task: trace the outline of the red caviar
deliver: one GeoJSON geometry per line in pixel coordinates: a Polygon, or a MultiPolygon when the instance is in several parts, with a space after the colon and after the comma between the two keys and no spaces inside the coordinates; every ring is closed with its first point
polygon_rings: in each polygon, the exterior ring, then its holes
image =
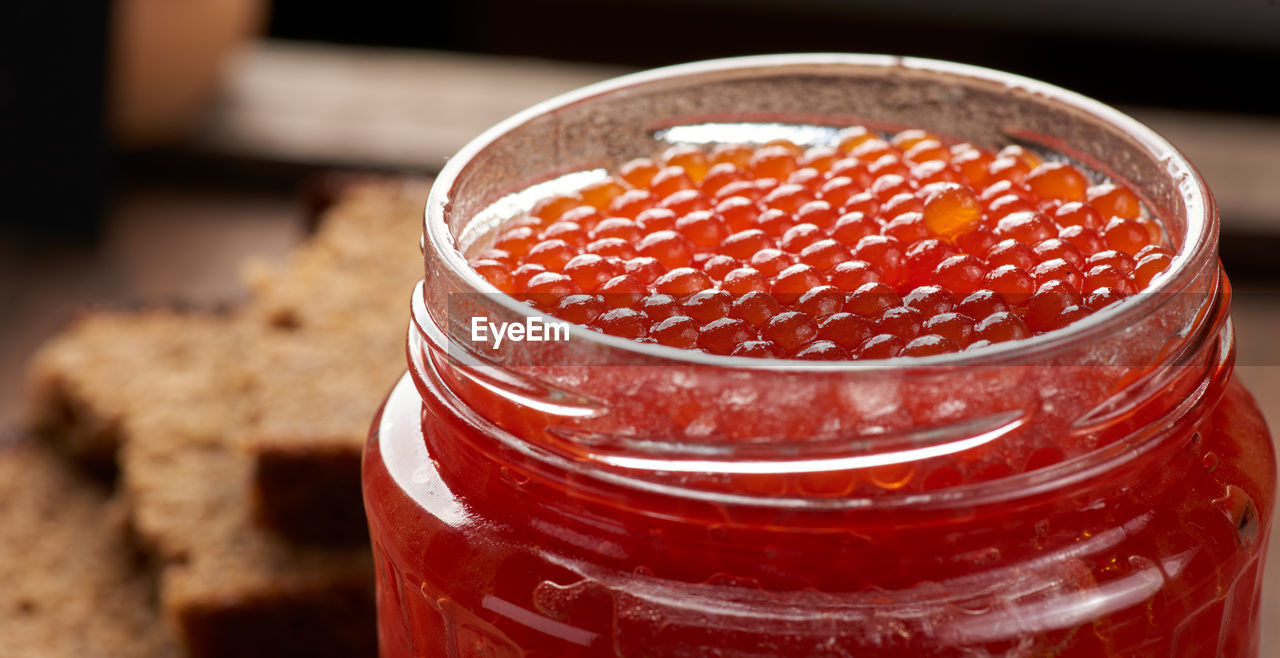
{"type": "Polygon", "coordinates": [[[985,344],[1017,339],[1061,328],[1142,289],[1171,265],[1173,253],[1162,245],[1158,220],[1145,216],[1139,199],[1126,186],[1105,180],[1092,185],[1087,174],[1066,161],[1048,161],[1016,145],[994,152],[965,142],[948,147],[942,138],[918,129],[883,137],[860,126],[841,131],[834,145],[804,148],[781,139],[756,147],[725,143],[709,149],[677,144],[655,157],[630,160],[609,177],[580,189],[576,196],[547,197],[499,232],[492,246],[508,255],[509,267],[483,253],[472,266],[500,290],[524,294],[544,311],[570,321],[584,316],[585,301],[564,307],[548,294],[623,295],[595,305],[636,310],[646,295],[665,294],[687,309],[677,321],[651,326],[629,316],[592,317],[591,327],[615,335],[724,354],[844,359],[940,354],[965,348],[977,334],[985,344]],[[744,323],[724,323],[737,297],[765,294],[773,303],[751,302],[744,323]],[[767,321],[776,316],[787,326],[804,327],[783,335],[767,321]],[[911,315],[885,313],[897,305],[904,295],[911,315]],[[625,268],[637,256],[645,261],[642,276],[625,268]],[[831,340],[816,329],[836,315],[831,340]],[[835,329],[850,326],[854,316],[871,330],[835,329]],[[958,319],[953,312],[962,300],[967,304],[958,319]]]}

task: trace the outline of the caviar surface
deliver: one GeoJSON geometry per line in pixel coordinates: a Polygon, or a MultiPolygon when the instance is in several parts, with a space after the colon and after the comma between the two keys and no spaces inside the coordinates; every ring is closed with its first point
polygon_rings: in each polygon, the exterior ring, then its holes
{"type": "Polygon", "coordinates": [[[840,132],[834,145],[805,148],[778,139],[763,145],[673,146],[659,156],[628,161],[612,175],[569,196],[548,197],[500,229],[491,247],[470,260],[473,267],[496,287],[562,319],[625,338],[723,355],[828,360],[937,355],[1020,339],[1059,329],[1147,287],[1173,260],[1158,222],[1144,214],[1137,196],[1121,183],[1096,182],[1068,162],[1047,160],[1016,145],[994,152],[913,129],[885,137],[857,126],[840,132]]]}

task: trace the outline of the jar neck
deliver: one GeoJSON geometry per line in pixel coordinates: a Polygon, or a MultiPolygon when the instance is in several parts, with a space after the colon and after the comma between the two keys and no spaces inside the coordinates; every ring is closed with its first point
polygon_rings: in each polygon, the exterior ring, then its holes
{"type": "MultiPolygon", "coordinates": [[[[815,531],[848,525],[852,515],[869,524],[907,511],[947,518],[978,513],[985,507],[1036,506],[1072,498],[1105,498],[1116,482],[1146,482],[1155,492],[1182,466],[1172,463],[1223,394],[1232,369],[1235,342],[1227,315],[1229,286],[1216,267],[1213,293],[1196,297],[1191,322],[1181,332],[1163,335],[1150,363],[1114,364],[1073,360],[1114,342],[1111,336],[1036,363],[981,363],[921,371],[873,371],[870,389],[858,381],[861,371],[807,373],[862,394],[892,380],[890,392],[880,391],[878,402],[894,407],[883,428],[855,428],[846,436],[811,423],[789,428],[775,441],[748,441],[706,450],[714,459],[694,459],[653,449],[685,438],[637,434],[644,421],[628,425],[627,416],[609,419],[615,399],[566,394],[536,377],[556,367],[476,365],[451,353],[445,332],[429,320],[419,288],[409,338],[410,372],[421,394],[470,430],[443,436],[433,450],[451,455],[440,462],[465,480],[480,472],[502,473],[502,481],[528,495],[533,481],[549,509],[565,514],[612,509],[652,519],[764,527],[801,525],[815,531]],[[795,434],[816,427],[809,442],[795,434]],[[946,415],[948,405],[973,412],[946,415]]],[[[667,400],[667,406],[706,405],[725,398],[710,385],[740,386],[742,378],[710,366],[664,372],[650,364],[567,365],[580,382],[605,377],[618,381],[686,378],[683,394],[667,400]]],[[[794,401],[779,400],[780,416],[797,419],[794,401]]],[[[1164,307],[1188,303],[1184,293],[1164,300],[1164,307]]],[[[809,416],[820,415],[824,407],[811,401],[809,416]]]]}
{"type": "MultiPolygon", "coordinates": [[[[1152,522],[1152,513],[1176,498],[1198,465],[1199,430],[1224,390],[1231,370],[1230,327],[1224,324],[1203,353],[1217,359],[1150,370],[1165,376],[1136,379],[1133,385],[1151,393],[1123,409],[1115,405],[1111,427],[1124,435],[1077,458],[1018,474],[926,492],[914,491],[910,481],[893,490],[879,486],[871,496],[776,495],[772,488],[726,496],[695,488],[654,488],[645,480],[620,478],[593,465],[565,460],[551,450],[498,425],[463,397],[468,393],[432,360],[414,358],[411,373],[422,400],[422,437],[443,481],[454,494],[511,541],[546,555],[590,579],[592,570],[629,573],[636,564],[651,565],[655,576],[689,583],[712,582],[729,572],[743,584],[768,590],[875,591],[906,589],[921,581],[943,582],[970,572],[995,545],[1001,548],[997,563],[1033,565],[1104,549],[1119,536],[1152,522]],[[946,542],[936,559],[903,563],[899,553],[946,542]],[[1172,415],[1162,416],[1157,409],[1169,399],[1181,400],[1172,415]],[[884,564],[882,569],[853,568],[854,564],[884,564]],[[1141,423],[1144,416],[1159,417],[1154,423],[1141,423]]],[[[913,477],[923,477],[934,466],[926,460],[911,465],[913,477]]],[[[788,480],[792,474],[765,475],[759,481],[788,480]]]]}

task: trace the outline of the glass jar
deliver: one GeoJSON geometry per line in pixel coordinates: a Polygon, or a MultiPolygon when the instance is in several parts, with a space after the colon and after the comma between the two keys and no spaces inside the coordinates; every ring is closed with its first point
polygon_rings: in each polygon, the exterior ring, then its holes
{"type": "Polygon", "coordinates": [[[1228,313],[1230,290],[1217,259],[1217,210],[1202,178],[1165,140],[1115,110],[1049,85],[988,70],[934,61],[855,55],[786,55],[703,62],[628,76],[562,96],[511,118],[470,143],[446,166],[428,197],[424,232],[425,280],[414,293],[408,340],[409,368],[374,422],[364,461],[365,498],[378,568],[378,615],[382,656],[1257,656],[1260,583],[1277,473],[1271,439],[1253,400],[1232,375],[1234,339],[1228,313]],[[835,127],[856,123],[887,130],[913,126],[995,148],[1014,140],[1132,185],[1168,233],[1178,255],[1152,288],[1057,332],[956,354],[877,361],[819,363],[723,357],[624,340],[572,326],[565,341],[509,343],[500,350],[471,341],[472,318],[523,323],[540,314],[495,290],[466,265],[466,254],[485,248],[500,220],[528,207],[528,190],[570,189],[633,157],[652,154],[663,140],[755,142],[786,134],[819,141],[835,127]]]}

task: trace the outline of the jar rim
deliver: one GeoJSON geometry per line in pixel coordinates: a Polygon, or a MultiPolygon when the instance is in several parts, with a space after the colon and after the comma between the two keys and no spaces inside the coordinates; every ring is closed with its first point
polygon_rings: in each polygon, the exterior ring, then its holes
{"type": "Polygon", "coordinates": [[[946,354],[861,360],[821,361],[717,355],[612,336],[577,325],[568,327],[571,338],[647,358],[650,362],[792,372],[832,372],[989,365],[1033,359],[1114,331],[1159,309],[1172,294],[1184,290],[1216,249],[1218,216],[1212,195],[1198,171],[1173,145],[1144,124],[1106,104],[1049,83],[988,68],[934,59],[870,54],[828,53],[795,53],[724,58],[668,66],[616,77],[556,96],[510,116],[468,142],[446,164],[431,187],[424,212],[423,249],[432,249],[471,290],[493,296],[493,302],[517,317],[540,317],[546,314],[502,293],[467,263],[446,220],[451,208],[451,194],[466,166],[500,138],[537,118],[591,99],[651,85],[704,76],[751,75],[759,71],[832,72],[840,68],[883,69],[904,74],[923,74],[993,85],[1030,94],[1087,115],[1126,133],[1161,164],[1175,182],[1185,208],[1186,233],[1167,271],[1155,279],[1150,288],[1073,323],[1069,327],[1026,338],[946,354]]]}

